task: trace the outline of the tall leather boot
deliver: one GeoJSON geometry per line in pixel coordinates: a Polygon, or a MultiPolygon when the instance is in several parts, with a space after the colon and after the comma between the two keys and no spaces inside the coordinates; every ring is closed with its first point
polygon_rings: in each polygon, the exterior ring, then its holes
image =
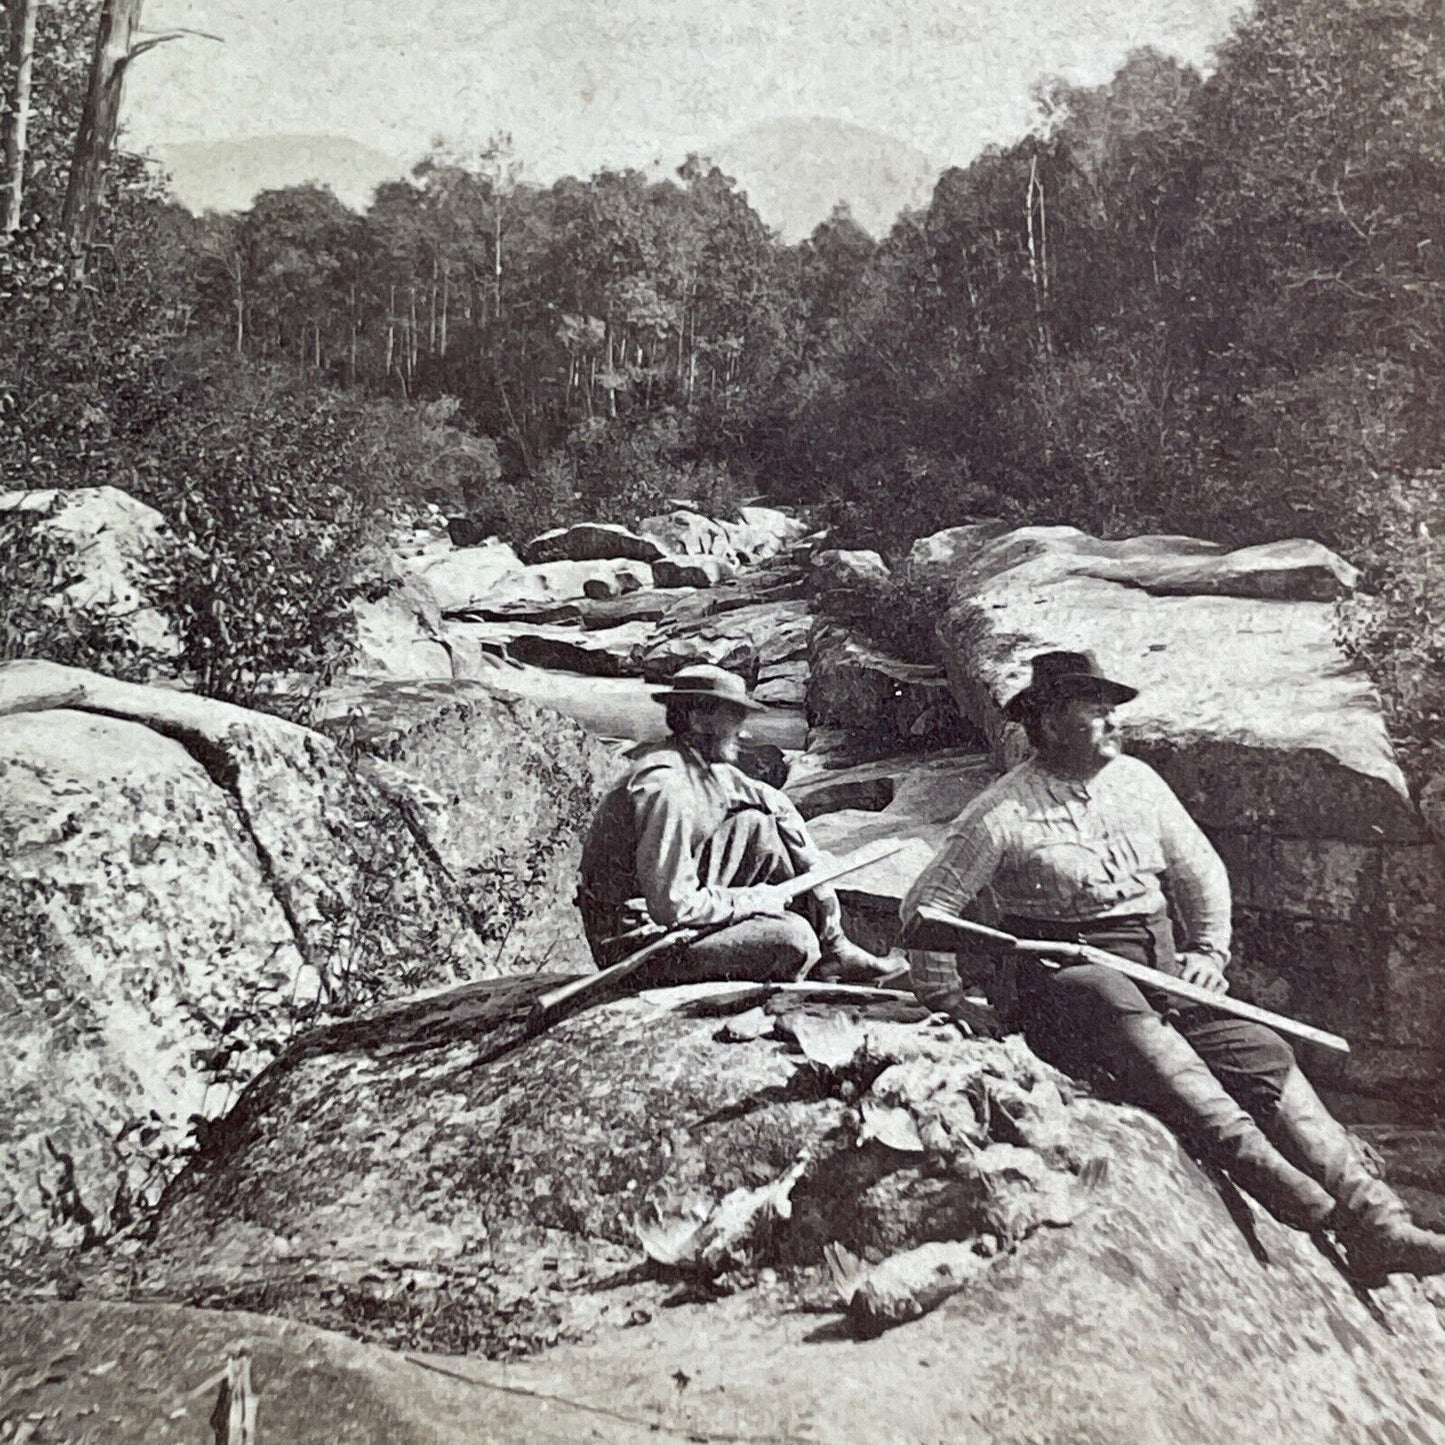
{"type": "Polygon", "coordinates": [[[1321,1185],[1337,1203],[1328,1224],[1345,1250],[1352,1273],[1369,1279],[1395,1273],[1430,1275],[1445,1273],[1445,1235],[1418,1227],[1411,1220],[1406,1205],[1390,1187],[1367,1171],[1357,1146],[1344,1127],[1335,1120],[1297,1066],[1287,1075],[1273,1119],[1266,1123],[1266,1132],[1283,1154],[1321,1185]]]}
{"type": "Polygon", "coordinates": [[[1185,1037],[1152,1012],[1123,1017],[1119,1021],[1130,1078],[1145,1092],[1147,1101],[1225,1170],[1238,1187],[1246,1191],[1283,1224],[1306,1231],[1318,1229],[1333,1213],[1336,1203],[1326,1189],[1284,1157],[1240,1104],[1228,1093],[1185,1037]]]}

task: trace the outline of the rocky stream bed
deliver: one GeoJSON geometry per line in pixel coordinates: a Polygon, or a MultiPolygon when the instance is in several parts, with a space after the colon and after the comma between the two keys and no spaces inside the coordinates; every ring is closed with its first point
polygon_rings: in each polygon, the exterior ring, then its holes
{"type": "Polygon", "coordinates": [[[0,666],[0,894],[6,1049],[0,1067],[7,1315],[0,1329],[0,1441],[229,1440],[221,1376],[247,1360],[259,1442],[535,1440],[1428,1442],[1444,1438],[1440,1287],[1398,1279],[1372,1292],[1352,1287],[1331,1255],[1255,1210],[1148,1115],[1077,1089],[1013,1040],[970,1037],[903,997],[711,986],[621,998],[539,1027],[532,1004],[549,982],[588,967],[570,894],[581,829],[629,743],[661,731],[655,684],[693,659],[734,667],[765,701],[748,764],[788,787],[827,848],[897,835],[905,851],[847,882],[853,929],[876,949],[891,947],[898,898],[956,813],[1014,754],[999,708],[1040,646],[1085,646],[1146,689],[1129,717],[1134,746],[1162,770],[1224,851],[1236,883],[1240,988],[1258,1001],[1349,1033],[1357,1047],[1344,1069],[1307,1061],[1383,1151],[1417,1209],[1440,1219],[1441,859],[1398,772],[1369,686],[1335,651],[1329,609],[1355,580],[1340,560],[1304,542],[1236,554],[1178,537],[1103,543],[1063,529],[958,528],[919,543],[912,562],[951,581],[942,670],[889,658],[847,625],[838,598],[881,561],[829,551],[786,516],[758,507],[725,524],[684,511],[637,528],[577,528],[512,549],[425,533],[399,537],[389,595],[359,608],[364,655],[311,730],[161,686],[128,685],[37,660],[0,666]],[[175,1176],[152,1211],[157,1168],[175,1176]]]}

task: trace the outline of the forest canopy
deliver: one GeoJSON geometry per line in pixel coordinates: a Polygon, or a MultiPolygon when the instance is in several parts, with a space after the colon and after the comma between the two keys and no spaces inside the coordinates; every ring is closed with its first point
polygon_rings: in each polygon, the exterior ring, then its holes
{"type": "Polygon", "coordinates": [[[117,164],[84,282],[71,280],[55,222],[95,4],[50,0],[41,7],[25,222],[0,252],[0,467],[25,485],[121,484],[174,515],[181,498],[215,513],[215,477],[246,472],[255,506],[285,492],[292,507],[376,513],[427,497],[517,533],[584,516],[629,520],[678,496],[721,507],[750,494],[823,508],[842,539],[900,550],[912,537],[978,514],[1077,525],[1106,535],[1179,530],[1237,545],[1297,534],[1320,538],[1362,566],[1384,602],[1341,619],[1350,641],[1383,683],[1403,737],[1426,738],[1438,722],[1441,586],[1431,541],[1444,527],[1438,488],[1445,350],[1445,106],[1441,7],[1426,0],[1263,0],[1236,24],[1208,76],[1141,50],[1102,88],[1041,81],[1032,133],[940,176],[929,205],[874,239],[841,206],[799,245],[784,245],[725,174],[694,158],[665,181],[623,170],[535,185],[504,135],[468,156],[439,149],[357,215],[313,185],[262,193],[247,213],[193,218],[173,207],[139,160],[117,164]],[[290,476],[316,416],[330,428],[324,457],[290,476]]]}

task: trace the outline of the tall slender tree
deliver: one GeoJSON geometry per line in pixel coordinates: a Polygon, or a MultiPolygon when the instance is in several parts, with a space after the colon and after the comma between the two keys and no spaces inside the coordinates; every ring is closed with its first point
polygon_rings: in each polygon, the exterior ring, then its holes
{"type": "Polygon", "coordinates": [[[0,234],[12,234],[21,222],[36,29],[40,0],[9,0],[6,9],[7,29],[7,76],[9,83],[3,127],[3,176],[0,182],[0,234]]]}

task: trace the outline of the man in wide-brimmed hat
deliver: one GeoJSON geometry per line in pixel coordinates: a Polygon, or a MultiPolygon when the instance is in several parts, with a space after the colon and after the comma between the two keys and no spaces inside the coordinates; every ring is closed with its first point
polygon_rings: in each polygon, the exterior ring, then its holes
{"type": "MultiPolygon", "coordinates": [[[[1005,709],[1026,731],[1035,754],[980,794],[955,821],[939,853],[904,900],[905,941],[923,937],[916,911],[924,905],[957,918],[988,894],[1002,928],[1019,937],[1091,944],[1217,992],[1225,992],[1231,937],[1231,887],[1222,861],[1164,781],[1142,761],[1124,756],[1113,709],[1137,696],[1135,688],[1107,677],[1089,652],[1051,651],[1033,658],[1031,682],[1005,709]]],[[[1304,1230],[1332,1230],[1358,1275],[1445,1273],[1445,1236],[1414,1227],[1400,1198],[1364,1167],[1359,1149],[1318,1098],[1283,1040],[1267,1027],[1195,1004],[1171,1009],[1171,1001],[1104,964],[1086,963],[1050,970],[1027,958],[1016,966],[1013,1018],[1037,1052],[1070,1073],[1107,1077],[1128,1097],[1156,1109],[1281,1221],[1304,1230]]],[[[939,955],[918,954],[913,965],[913,988],[928,1005],[969,1017],[957,967],[939,955]]]]}
{"type": "Polygon", "coordinates": [[[853,944],[844,933],[837,895],[826,886],[791,902],[778,887],[824,862],[794,804],[780,791],[747,775],[737,765],[740,738],[749,715],[764,709],[748,696],[743,679],[718,667],[697,664],[677,671],[667,688],[652,695],[665,706],[669,739],[642,749],[628,775],[605,796],[584,844],[578,900],[590,946],[599,965],[606,968],[670,929],[695,928],[704,932],[688,945],[661,952],[633,980],[640,987],[715,979],[784,980],[806,975],[835,981],[874,982],[891,966],[853,944]]]}

